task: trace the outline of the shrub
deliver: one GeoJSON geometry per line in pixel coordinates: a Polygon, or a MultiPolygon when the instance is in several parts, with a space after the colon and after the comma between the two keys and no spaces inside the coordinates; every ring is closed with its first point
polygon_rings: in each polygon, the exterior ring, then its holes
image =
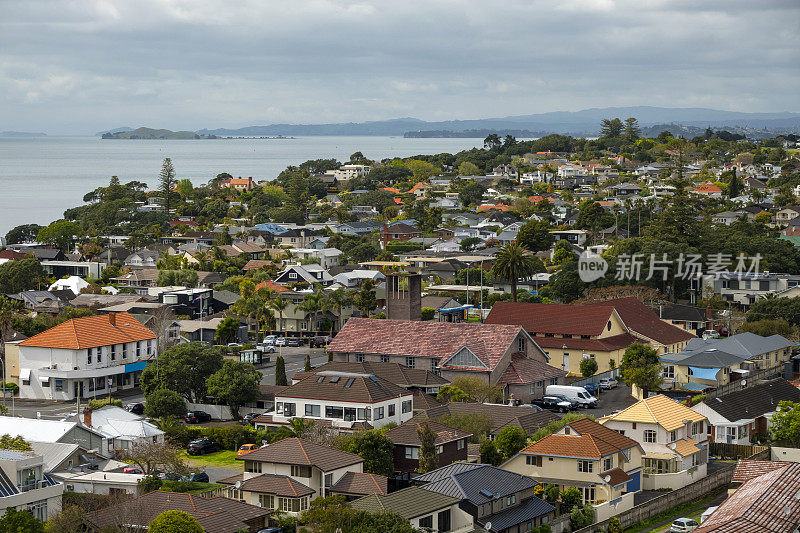
{"type": "Polygon", "coordinates": [[[434,319],[435,315],[435,309],[427,307],[421,309],[421,319],[424,321],[429,321],[434,319]]]}
{"type": "Polygon", "coordinates": [[[594,510],[590,504],[586,504],[583,508],[576,505],[572,510],[570,514],[570,524],[572,531],[574,531],[590,525],[594,522],[594,510]]]}
{"type": "Polygon", "coordinates": [[[138,481],[138,486],[140,494],[146,494],[153,491],[158,490],[162,486],[162,482],[161,478],[157,475],[147,475],[138,481]]]}
{"type": "Polygon", "coordinates": [[[144,412],[146,416],[154,418],[181,417],[187,412],[185,401],[183,397],[175,391],[168,389],[159,389],[152,392],[146,397],[145,410],[144,412]]]}
{"type": "Polygon", "coordinates": [[[607,529],[607,533],[622,533],[623,529],[622,529],[620,521],[617,517],[612,517],[609,521],[608,527],[607,529]]]}
{"type": "Polygon", "coordinates": [[[691,398],[691,406],[697,405],[698,404],[706,400],[707,396],[703,394],[701,394],[695,396],[691,398]]]}
{"type": "Polygon", "coordinates": [[[112,406],[122,407],[123,405],[122,401],[118,399],[111,399],[107,398],[89,400],[88,405],[88,410],[97,410],[108,405],[114,405],[112,406]]]}
{"type": "Polygon", "coordinates": [[[581,491],[575,487],[570,487],[561,492],[561,500],[563,504],[569,508],[575,507],[581,503],[582,497],[581,491]]]}

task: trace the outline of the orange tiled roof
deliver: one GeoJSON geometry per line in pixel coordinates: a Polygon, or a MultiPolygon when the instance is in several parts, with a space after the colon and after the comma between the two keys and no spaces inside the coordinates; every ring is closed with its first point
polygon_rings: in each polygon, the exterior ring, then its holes
{"type": "Polygon", "coordinates": [[[129,314],[124,312],[73,319],[51,328],[20,343],[23,346],[67,349],[76,350],[151,339],[155,339],[156,335],[144,326],[129,314]]]}
{"type": "Polygon", "coordinates": [[[692,439],[687,437],[678,441],[674,443],[674,448],[675,452],[684,457],[691,455],[700,451],[701,450],[697,447],[698,442],[692,439]]]}
{"type": "Polygon", "coordinates": [[[265,280],[255,286],[256,291],[262,288],[265,288],[272,291],[279,292],[290,291],[290,289],[282,286],[278,284],[271,280],[265,280]]]}
{"type": "Polygon", "coordinates": [[[395,193],[393,194],[398,194],[400,193],[399,189],[395,188],[387,187],[382,187],[378,189],[380,190],[390,192],[395,193]]]}
{"type": "Polygon", "coordinates": [[[505,212],[512,209],[510,206],[502,204],[483,204],[478,207],[476,211],[480,212],[492,210],[497,210],[505,212]]]}
{"type": "Polygon", "coordinates": [[[693,189],[693,192],[704,192],[711,193],[722,192],[721,188],[710,182],[706,182],[693,189]]]}
{"type": "Polygon", "coordinates": [[[427,182],[418,182],[407,192],[413,192],[417,190],[423,188],[427,188],[431,185],[427,182]]]}
{"type": "Polygon", "coordinates": [[[617,449],[598,439],[591,435],[569,435],[551,434],[521,450],[521,453],[548,456],[554,456],[588,458],[599,459],[605,455],[618,451],[617,449]]]}

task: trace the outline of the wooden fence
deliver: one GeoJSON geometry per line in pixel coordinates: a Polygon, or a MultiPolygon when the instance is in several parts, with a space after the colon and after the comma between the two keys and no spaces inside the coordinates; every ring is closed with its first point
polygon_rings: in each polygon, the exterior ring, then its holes
{"type": "Polygon", "coordinates": [[[729,459],[752,459],[754,460],[769,459],[770,455],[770,448],[765,446],[742,445],[738,444],[715,442],[709,442],[709,455],[711,456],[729,459]]]}
{"type": "Polygon", "coordinates": [[[762,380],[771,379],[782,376],[785,370],[785,365],[783,363],[775,366],[753,372],[743,380],[737,380],[724,385],[719,386],[707,393],[707,400],[723,396],[730,393],[758,384],[762,380]],[[741,384],[745,381],[745,385],[741,384]]]}

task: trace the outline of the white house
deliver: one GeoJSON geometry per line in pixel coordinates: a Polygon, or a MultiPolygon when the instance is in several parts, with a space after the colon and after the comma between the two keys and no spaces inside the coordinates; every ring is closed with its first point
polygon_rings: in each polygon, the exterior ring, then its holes
{"type": "Polygon", "coordinates": [[[85,427],[90,427],[101,434],[106,440],[107,455],[112,456],[118,450],[127,450],[136,443],[151,442],[159,443],[164,442],[164,432],[151,423],[147,422],[141,417],[116,406],[107,406],[94,411],[85,410],[83,414],[85,427]]]}
{"type": "Polygon", "coordinates": [[[65,486],[47,475],[44,470],[42,456],[29,451],[2,449],[0,455],[0,513],[4,513],[6,509],[27,510],[37,519],[45,521],[59,513],[61,509],[61,501],[65,486]]]}
{"type": "Polygon", "coordinates": [[[111,392],[132,388],[138,385],[139,376],[151,357],[155,357],[157,350],[156,335],[127,313],[111,313],[111,314],[72,319],[19,343],[19,363],[20,397],[27,398],[62,400],[74,400],[77,396],[88,397],[104,396],[111,392]]]}

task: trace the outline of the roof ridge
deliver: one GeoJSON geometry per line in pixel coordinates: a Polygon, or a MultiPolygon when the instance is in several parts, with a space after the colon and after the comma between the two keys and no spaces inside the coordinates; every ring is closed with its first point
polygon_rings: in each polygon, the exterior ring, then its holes
{"type": "Polygon", "coordinates": [[[373,473],[370,473],[368,474],[378,489],[380,494],[384,494],[383,490],[375,478],[373,473]]]}
{"type": "Polygon", "coordinates": [[[301,439],[296,437],[297,440],[301,450],[306,458],[309,464],[312,464],[304,445],[301,439]]]}
{"type": "Polygon", "coordinates": [[[73,332],[75,340],[75,344],[79,350],[81,347],[80,341],[78,335],[77,328],[75,324],[75,320],[74,318],[71,322],[73,332]]]}

